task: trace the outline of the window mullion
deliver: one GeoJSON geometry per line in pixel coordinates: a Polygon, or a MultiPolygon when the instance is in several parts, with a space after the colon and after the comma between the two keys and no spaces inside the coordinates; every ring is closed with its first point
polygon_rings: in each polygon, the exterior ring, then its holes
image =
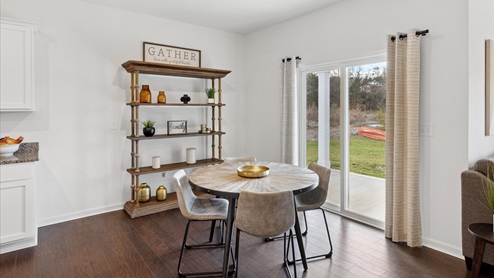
{"type": "Polygon", "coordinates": [[[329,97],[330,89],[330,83],[329,71],[319,72],[318,75],[318,164],[323,166],[330,167],[330,95],[329,97]]]}
{"type": "Polygon", "coordinates": [[[342,186],[340,192],[340,210],[342,211],[347,210],[348,206],[349,198],[349,138],[349,92],[348,69],[347,67],[341,67],[340,70],[340,117],[340,182],[342,186]]]}

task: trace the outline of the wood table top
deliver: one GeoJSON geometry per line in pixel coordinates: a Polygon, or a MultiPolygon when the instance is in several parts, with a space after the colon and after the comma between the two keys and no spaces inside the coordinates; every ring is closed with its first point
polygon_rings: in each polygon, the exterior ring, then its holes
{"type": "Polygon", "coordinates": [[[494,243],[494,239],[493,224],[489,223],[476,223],[469,225],[469,232],[475,236],[483,239],[491,243],[494,243]]]}
{"type": "Polygon", "coordinates": [[[189,177],[190,184],[198,190],[223,197],[237,198],[241,190],[245,190],[255,192],[266,192],[293,191],[294,195],[308,191],[314,188],[318,185],[319,179],[318,175],[310,169],[293,165],[273,162],[255,162],[248,165],[261,165],[269,168],[269,172],[268,176],[260,178],[250,178],[240,177],[237,173],[237,168],[244,165],[243,163],[227,163],[212,165],[195,170],[189,177]]]}

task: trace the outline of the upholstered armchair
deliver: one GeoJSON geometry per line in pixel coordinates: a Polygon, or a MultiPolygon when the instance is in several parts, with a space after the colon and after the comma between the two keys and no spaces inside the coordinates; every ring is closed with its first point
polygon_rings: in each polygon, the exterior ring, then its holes
{"type": "MultiPolygon", "coordinates": [[[[494,176],[494,162],[489,160],[478,160],[472,169],[461,172],[462,202],[462,248],[468,270],[471,269],[475,242],[475,238],[468,230],[469,225],[475,223],[493,223],[493,215],[486,206],[486,202],[483,191],[484,184],[490,179],[492,180],[494,176]]],[[[485,248],[485,252],[483,258],[483,262],[494,266],[494,246],[488,243],[485,248]]]]}

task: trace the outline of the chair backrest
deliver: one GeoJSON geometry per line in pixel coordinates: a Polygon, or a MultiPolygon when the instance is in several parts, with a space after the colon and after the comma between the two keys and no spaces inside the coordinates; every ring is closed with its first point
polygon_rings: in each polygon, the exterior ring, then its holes
{"type": "Polygon", "coordinates": [[[490,160],[485,159],[481,159],[476,162],[473,168],[474,170],[479,172],[488,177],[489,179],[494,180],[494,162],[490,160]]]}
{"type": "Polygon", "coordinates": [[[295,209],[293,195],[292,191],[286,191],[270,193],[260,193],[245,191],[240,191],[235,221],[235,226],[245,233],[255,236],[264,238],[278,235],[287,231],[295,224],[295,209]]]}
{"type": "Polygon", "coordinates": [[[183,216],[190,219],[192,215],[191,212],[192,207],[197,197],[193,192],[188,179],[184,170],[179,170],[174,174],[173,179],[175,183],[178,204],[181,212],[183,216]]]}
{"type": "MultiPolygon", "coordinates": [[[[322,206],[325,202],[327,198],[329,187],[330,177],[331,171],[330,169],[315,163],[310,163],[308,167],[308,169],[312,170],[313,171],[318,175],[319,179],[319,183],[317,187],[313,190],[314,192],[310,195],[315,195],[312,197],[316,199],[313,200],[314,207],[318,207],[322,206]]],[[[308,192],[309,193],[312,191],[308,192]]]]}
{"type": "Polygon", "coordinates": [[[239,162],[246,163],[252,163],[257,161],[255,157],[226,157],[225,159],[224,157],[224,162],[227,163],[241,163],[239,162]]]}

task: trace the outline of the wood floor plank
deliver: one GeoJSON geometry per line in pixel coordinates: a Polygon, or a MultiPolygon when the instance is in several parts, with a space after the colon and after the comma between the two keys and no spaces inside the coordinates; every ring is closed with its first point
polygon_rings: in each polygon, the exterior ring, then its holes
{"type": "Polygon", "coordinates": [[[15,276],[14,275],[16,263],[17,252],[9,252],[11,253],[7,253],[0,256],[0,277],[10,278],[15,276]]]}
{"type": "Polygon", "coordinates": [[[64,238],[68,251],[69,260],[75,277],[94,277],[92,270],[90,262],[88,258],[90,254],[87,252],[85,238],[89,237],[90,231],[88,227],[84,225],[83,221],[79,220],[72,221],[75,225],[71,227],[71,229],[67,231],[68,237],[64,238]]]}
{"type": "MultiPolygon", "coordinates": [[[[38,246],[0,255],[0,277],[64,277],[177,277],[178,259],[187,220],[176,209],[138,218],[131,219],[122,211],[116,211],[40,228],[38,246]]],[[[345,277],[343,278],[376,277],[441,277],[469,277],[470,273],[466,268],[464,261],[426,247],[418,248],[409,248],[403,243],[394,243],[384,237],[383,231],[326,212],[334,248],[333,258],[309,261],[309,269],[304,272],[301,264],[297,264],[297,273],[299,277],[306,278],[345,277]]],[[[283,240],[265,243],[263,239],[241,234],[240,269],[239,277],[286,277],[283,261],[283,240]]],[[[183,271],[214,271],[220,269],[224,252],[220,249],[196,249],[185,251],[183,271]]],[[[328,250],[328,243],[321,212],[308,212],[309,235],[303,239],[307,254],[314,254],[328,250]]],[[[205,243],[209,237],[210,222],[191,223],[190,234],[190,243],[205,243]]],[[[480,277],[494,277],[494,269],[483,267],[480,277]]],[[[216,241],[220,230],[216,229],[216,241]]]]}

